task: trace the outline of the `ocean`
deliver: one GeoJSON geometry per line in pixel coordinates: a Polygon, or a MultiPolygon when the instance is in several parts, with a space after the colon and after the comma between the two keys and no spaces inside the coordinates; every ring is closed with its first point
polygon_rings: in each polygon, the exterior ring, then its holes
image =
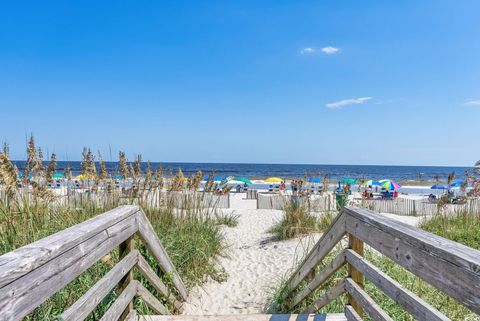
{"type": "MultiPolygon", "coordinates": [[[[456,172],[456,179],[463,179],[466,171],[473,171],[473,167],[418,166],[398,166],[376,165],[318,165],[296,164],[251,164],[229,163],[196,163],[152,162],[151,165],[154,170],[159,166],[163,167],[165,173],[182,169],[185,175],[192,175],[201,170],[206,175],[213,171],[218,176],[225,176],[246,177],[252,179],[259,179],[273,176],[287,179],[304,177],[306,173],[310,177],[322,177],[325,175],[329,175],[331,179],[337,180],[344,178],[358,178],[364,176],[368,179],[378,180],[386,178],[398,181],[417,180],[421,179],[426,180],[432,180],[437,176],[444,179],[452,172],[456,172]]],[[[81,170],[80,162],[76,161],[58,161],[57,172],[62,172],[67,166],[71,167],[74,175],[80,174],[81,170]]],[[[118,162],[106,162],[109,172],[116,173],[118,169],[118,162]]],[[[24,161],[13,161],[22,172],[25,163],[24,161]]],[[[146,163],[141,164],[145,171],[147,165],[146,163]]]]}

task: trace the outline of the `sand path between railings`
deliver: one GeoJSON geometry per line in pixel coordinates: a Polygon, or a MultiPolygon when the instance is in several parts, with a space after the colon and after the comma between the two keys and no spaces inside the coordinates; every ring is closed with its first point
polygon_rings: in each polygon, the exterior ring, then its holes
{"type": "Polygon", "coordinates": [[[220,283],[208,278],[204,284],[191,290],[183,314],[196,315],[258,313],[263,312],[268,299],[272,292],[274,287],[278,285],[281,279],[289,275],[297,262],[319,237],[318,235],[284,241],[274,241],[271,234],[267,232],[270,227],[281,218],[282,212],[277,210],[256,210],[256,200],[245,200],[245,194],[231,194],[231,209],[223,211],[239,215],[239,223],[237,227],[223,229],[227,242],[230,246],[228,258],[220,258],[219,263],[228,274],[226,281],[220,283]]]}

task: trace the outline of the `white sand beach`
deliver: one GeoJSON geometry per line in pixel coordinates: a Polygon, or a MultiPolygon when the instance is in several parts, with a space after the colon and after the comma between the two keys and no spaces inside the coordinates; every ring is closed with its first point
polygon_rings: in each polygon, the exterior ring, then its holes
{"type": "MultiPolygon", "coordinates": [[[[225,227],[224,232],[230,247],[228,258],[220,258],[219,263],[225,270],[228,275],[226,281],[220,283],[209,278],[201,287],[196,287],[191,291],[184,310],[184,314],[193,315],[234,314],[257,313],[264,311],[265,306],[274,289],[282,279],[288,277],[298,261],[319,238],[320,234],[284,241],[274,241],[268,230],[275,222],[281,218],[282,210],[256,210],[256,200],[244,200],[245,194],[231,194],[231,208],[223,211],[239,215],[239,223],[237,227],[231,228],[225,227]]],[[[415,226],[421,218],[384,214],[390,217],[415,226]]]]}
{"type": "Polygon", "coordinates": [[[229,258],[221,258],[219,262],[228,274],[227,281],[220,283],[209,278],[202,287],[195,288],[191,291],[183,314],[198,315],[244,313],[257,313],[262,311],[273,288],[280,282],[281,278],[287,276],[299,258],[318,239],[319,235],[312,236],[285,241],[275,241],[271,239],[271,234],[267,232],[276,220],[280,219],[282,212],[278,210],[255,210],[256,200],[242,200],[245,194],[231,194],[231,209],[224,210],[239,215],[239,223],[237,227],[224,229],[227,241],[230,245],[229,258]]]}

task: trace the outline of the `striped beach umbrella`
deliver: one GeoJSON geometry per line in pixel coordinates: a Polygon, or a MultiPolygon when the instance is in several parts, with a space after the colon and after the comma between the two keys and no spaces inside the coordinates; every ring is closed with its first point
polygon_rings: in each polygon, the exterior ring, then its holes
{"type": "Polygon", "coordinates": [[[385,179],[379,181],[381,187],[386,189],[389,190],[393,190],[401,188],[401,185],[391,180],[385,179]]]}

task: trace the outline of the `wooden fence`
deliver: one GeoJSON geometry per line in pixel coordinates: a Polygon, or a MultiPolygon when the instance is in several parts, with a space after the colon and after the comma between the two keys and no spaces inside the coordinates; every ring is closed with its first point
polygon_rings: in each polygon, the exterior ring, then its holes
{"type": "MultiPolygon", "coordinates": [[[[126,205],[127,204],[140,204],[145,207],[150,208],[157,208],[169,204],[176,208],[192,207],[197,208],[229,208],[230,204],[230,194],[217,195],[211,192],[195,191],[168,191],[156,189],[142,192],[135,196],[130,196],[117,191],[109,193],[104,191],[96,193],[72,190],[66,190],[65,195],[56,195],[51,202],[52,205],[68,206],[75,208],[81,208],[87,205],[94,205],[101,208],[114,206],[118,204],[126,205]]],[[[16,190],[16,197],[23,200],[33,202],[36,198],[29,190],[23,189],[16,190]]],[[[5,192],[0,190],[0,197],[5,197],[5,192]]]]}
{"type": "Polygon", "coordinates": [[[134,296],[139,296],[154,311],[159,314],[167,314],[171,312],[159,299],[152,294],[138,281],[134,279],[133,268],[139,271],[163,299],[177,310],[182,310],[182,302],[187,298],[187,290],[164,249],[155,231],[139,206],[122,206],[67,229],[8,253],[0,256],[0,320],[21,320],[46,300],[76,278],[104,256],[118,247],[120,255],[120,261],[76,302],[61,314],[60,321],[82,320],[89,315],[102,300],[116,287],[121,293],[104,315],[102,320],[117,320],[121,315],[126,316],[126,320],[136,320],[136,315],[132,302],[134,296]],[[133,238],[136,234],[137,234],[162,271],[170,275],[175,290],[171,292],[135,247],[133,238]]]}
{"type": "MultiPolygon", "coordinates": [[[[309,211],[316,212],[325,212],[336,211],[337,207],[334,194],[326,194],[324,195],[318,195],[306,196],[298,197],[298,201],[307,207],[309,211]]],[[[257,209],[269,209],[282,210],[287,202],[291,202],[295,196],[269,193],[258,193],[257,198],[257,209]]]]}
{"type": "Polygon", "coordinates": [[[308,307],[305,312],[314,312],[331,302],[344,293],[348,293],[348,303],[344,310],[347,320],[361,320],[365,311],[374,320],[393,320],[364,290],[364,279],[366,278],[407,312],[416,320],[449,320],[447,317],[415,294],[405,288],[364,258],[364,245],[368,245],[412,273],[476,313],[480,313],[480,251],[465,246],[362,208],[351,207],[343,209],[327,231],[288,280],[286,290],[280,299],[289,302],[289,306],[293,309],[314,293],[327,280],[344,265],[348,265],[348,272],[340,282],[328,289],[308,307]],[[324,261],[328,253],[338,244],[347,244],[341,240],[347,235],[349,245],[320,271],[317,271],[317,266],[324,261]]]}
{"type": "Polygon", "coordinates": [[[394,200],[354,200],[353,205],[369,209],[376,212],[383,213],[389,213],[408,216],[416,216],[433,215],[438,213],[449,214],[464,212],[474,214],[480,214],[480,199],[468,199],[465,204],[447,204],[440,209],[437,204],[429,202],[428,200],[417,200],[401,198],[398,198],[394,200]]]}

